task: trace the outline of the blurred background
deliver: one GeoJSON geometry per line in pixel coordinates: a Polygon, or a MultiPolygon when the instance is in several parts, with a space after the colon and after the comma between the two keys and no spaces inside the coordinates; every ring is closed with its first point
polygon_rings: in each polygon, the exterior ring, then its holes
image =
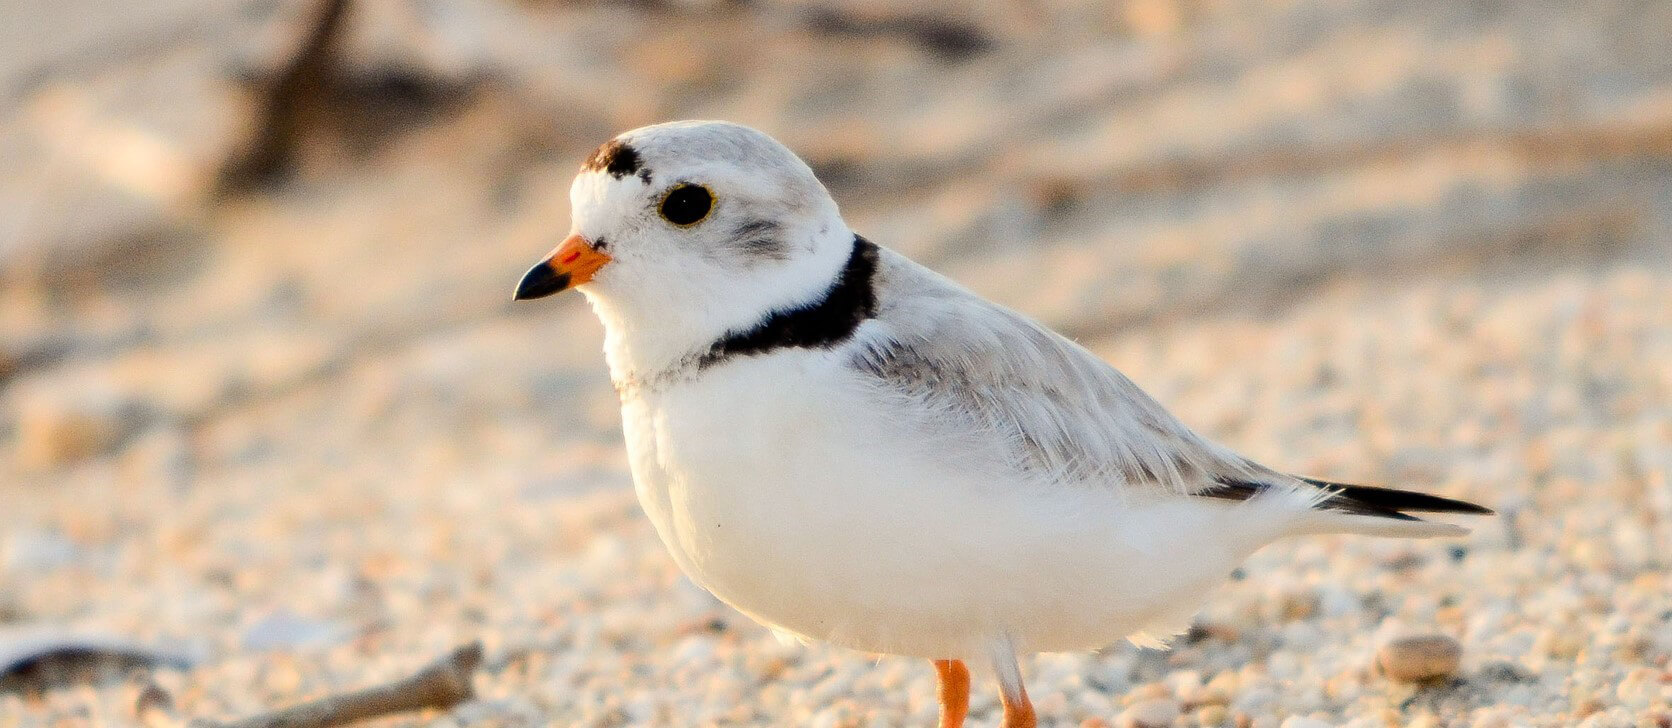
{"type": "MultiPolygon", "coordinates": [[[[623,129],[679,118],[723,118],[759,127],[805,156],[858,230],[1076,338],[1122,368],[1194,427],[1257,459],[1311,475],[1443,492],[1500,509],[1467,540],[1440,543],[1326,537],[1273,545],[1237,574],[1171,652],[1117,645],[1098,655],[1042,656],[1026,669],[1046,725],[1672,726],[1672,58],[1672,2],[1458,2],[1454,0],[573,1],[555,0],[5,0],[0,3],[0,726],[165,725],[184,717],[229,718],[398,676],[469,639],[488,647],[471,704],[392,719],[388,725],[928,725],[935,707],[928,665],[783,644],[681,579],[632,500],[597,323],[578,296],[512,306],[513,284],[568,231],[567,184],[588,151],[623,129]],[[1439,683],[1402,685],[1374,667],[1376,649],[1395,636],[1433,633],[1459,641],[1462,666],[1439,683]]],[[[972,724],[994,722],[994,691],[979,683],[972,724]]]]}

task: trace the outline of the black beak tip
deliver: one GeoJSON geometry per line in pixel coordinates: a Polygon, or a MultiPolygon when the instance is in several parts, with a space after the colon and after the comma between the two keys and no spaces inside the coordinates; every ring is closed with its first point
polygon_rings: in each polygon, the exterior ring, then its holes
{"type": "Polygon", "coordinates": [[[560,292],[569,287],[570,277],[567,273],[560,273],[547,263],[543,262],[536,265],[528,271],[517,286],[513,299],[517,301],[538,299],[560,292]]]}

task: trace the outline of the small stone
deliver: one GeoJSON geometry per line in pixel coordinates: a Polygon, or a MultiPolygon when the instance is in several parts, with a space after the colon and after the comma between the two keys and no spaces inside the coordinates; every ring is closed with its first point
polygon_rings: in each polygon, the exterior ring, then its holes
{"type": "Polygon", "coordinates": [[[1197,724],[1206,728],[1222,726],[1226,723],[1229,716],[1228,710],[1223,704],[1207,704],[1196,710],[1194,714],[1197,724]]]}
{"type": "Polygon", "coordinates": [[[1552,627],[1543,631],[1535,640],[1534,651],[1559,660],[1573,660],[1587,644],[1587,637],[1583,630],[1579,630],[1568,627],[1552,627]]]}
{"type": "Polygon", "coordinates": [[[135,698],[134,714],[141,724],[149,728],[178,724],[174,699],[168,691],[153,682],[147,682],[135,698]]]}
{"type": "Polygon", "coordinates": [[[1377,666],[1382,673],[1392,680],[1400,682],[1421,682],[1443,679],[1456,674],[1460,663],[1462,647],[1456,640],[1448,636],[1436,634],[1406,637],[1394,640],[1384,645],[1377,653],[1377,666]]]}
{"type": "Polygon", "coordinates": [[[350,626],[338,622],[302,617],[286,611],[277,611],[258,620],[244,630],[241,640],[245,649],[258,651],[269,650],[292,650],[324,647],[339,644],[353,635],[350,626]]]}
{"type": "Polygon", "coordinates": [[[1210,639],[1228,642],[1235,642],[1241,637],[1240,630],[1232,625],[1208,622],[1198,622],[1191,625],[1185,635],[1185,643],[1194,644],[1210,639]]]}
{"type": "Polygon", "coordinates": [[[1315,591],[1305,590],[1286,593],[1280,596],[1276,611],[1279,619],[1285,622],[1308,619],[1317,613],[1320,603],[1319,595],[1315,591]]]}
{"type": "Polygon", "coordinates": [[[1619,684],[1616,689],[1616,695],[1622,705],[1626,707],[1640,710],[1648,708],[1660,692],[1659,671],[1648,668],[1639,668],[1631,672],[1619,684]]]}
{"type": "Polygon", "coordinates": [[[1426,564],[1428,559],[1423,553],[1412,551],[1404,551],[1384,560],[1382,565],[1390,571],[1401,572],[1413,570],[1426,564]]]}
{"type": "Polygon", "coordinates": [[[1292,716],[1285,720],[1280,724],[1280,728],[1335,728],[1331,723],[1308,717],[1292,716]]]}
{"type": "Polygon", "coordinates": [[[1203,704],[1226,705],[1230,704],[1240,685],[1238,673],[1228,670],[1218,674],[1208,681],[1196,698],[1196,702],[1203,704]]]}
{"type": "Polygon", "coordinates": [[[1278,696],[1275,691],[1261,687],[1248,690],[1235,697],[1230,707],[1241,712],[1253,715],[1266,712],[1276,704],[1278,696]]]}
{"type": "Polygon", "coordinates": [[[1134,704],[1148,700],[1169,698],[1172,694],[1172,690],[1166,683],[1157,681],[1143,684],[1133,688],[1128,693],[1128,704],[1134,704]]]}
{"type": "Polygon", "coordinates": [[[1493,661],[1481,667],[1478,674],[1481,679],[1494,682],[1519,683],[1535,682],[1538,678],[1514,663],[1506,661],[1493,661]]]}
{"type": "Polygon", "coordinates": [[[1172,673],[1167,676],[1164,682],[1171,687],[1173,697],[1180,703],[1187,706],[1200,702],[1199,695],[1203,688],[1203,681],[1201,675],[1194,671],[1185,670],[1172,673]]]}
{"type": "Polygon", "coordinates": [[[85,558],[85,551],[73,540],[57,528],[17,528],[0,541],[0,554],[5,555],[0,561],[0,567],[16,572],[46,572],[72,565],[85,558]]]}
{"type": "Polygon", "coordinates": [[[1178,703],[1170,699],[1151,699],[1138,702],[1127,708],[1118,718],[1117,725],[1135,728],[1168,728],[1182,714],[1178,703]]]}
{"type": "Polygon", "coordinates": [[[16,422],[18,462],[30,470],[44,471],[109,451],[138,427],[137,408],[113,395],[94,389],[26,398],[20,407],[16,422]]]}

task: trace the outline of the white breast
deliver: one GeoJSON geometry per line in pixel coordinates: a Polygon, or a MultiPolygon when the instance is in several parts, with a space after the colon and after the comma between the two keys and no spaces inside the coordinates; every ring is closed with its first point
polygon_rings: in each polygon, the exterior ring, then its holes
{"type": "Polygon", "coordinates": [[[628,398],[622,413],[639,498],[675,560],[694,581],[747,614],[781,630],[866,651],[939,658],[979,656],[994,636],[1007,633],[1025,649],[1043,651],[1101,647],[1166,616],[1167,607],[1191,603],[1266,539],[1265,534],[1205,542],[1188,534],[1231,534],[1264,517],[1243,506],[1179,499],[1153,503],[1124,502],[1112,489],[1008,482],[982,467],[959,467],[903,422],[885,416],[869,383],[825,350],[791,350],[726,363],[661,391],[628,398]]]}

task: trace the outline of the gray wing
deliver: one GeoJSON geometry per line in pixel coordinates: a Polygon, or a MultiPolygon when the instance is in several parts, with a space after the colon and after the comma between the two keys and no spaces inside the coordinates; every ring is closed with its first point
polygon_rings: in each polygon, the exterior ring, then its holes
{"type": "Polygon", "coordinates": [[[914,422],[927,441],[951,457],[978,462],[994,457],[1023,479],[1049,484],[1083,483],[1230,500],[1246,500],[1273,488],[1292,488],[1311,495],[1315,508],[1403,521],[1420,521],[1405,511],[1489,514],[1491,510],[1471,503],[1404,490],[1355,485],[1291,476],[1259,465],[1191,431],[1121,373],[1075,343],[1015,313],[994,304],[895,253],[882,248],[877,278],[877,317],[861,328],[846,350],[851,365],[886,394],[878,400],[892,418],[914,422]]]}
{"type": "Polygon", "coordinates": [[[876,319],[863,327],[848,349],[851,366],[872,376],[887,393],[901,418],[925,412],[921,425],[941,445],[978,457],[998,456],[1019,474],[1052,482],[1091,482],[1139,487],[1158,486],[1180,493],[1207,493],[1225,482],[1293,482],[1193,433],[1122,374],[1077,344],[1013,312],[989,302],[929,270],[884,249],[877,276],[878,306],[876,319]]]}

